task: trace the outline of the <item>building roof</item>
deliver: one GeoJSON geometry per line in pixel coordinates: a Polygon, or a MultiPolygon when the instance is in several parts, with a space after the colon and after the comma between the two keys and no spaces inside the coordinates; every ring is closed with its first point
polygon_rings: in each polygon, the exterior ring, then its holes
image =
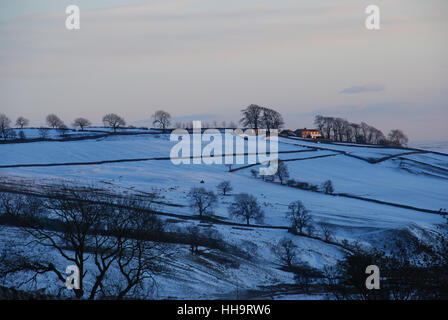
{"type": "Polygon", "coordinates": [[[304,128],[302,129],[296,129],[295,132],[302,131],[319,131],[320,133],[320,130],[318,129],[310,129],[304,128]]]}

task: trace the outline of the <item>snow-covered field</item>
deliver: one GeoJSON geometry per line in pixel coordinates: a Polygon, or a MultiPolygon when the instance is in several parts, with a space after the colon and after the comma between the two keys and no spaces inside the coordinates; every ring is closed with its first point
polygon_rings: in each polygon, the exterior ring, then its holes
{"type": "Polygon", "coordinates": [[[433,151],[448,154],[448,141],[444,140],[441,140],[437,141],[422,141],[411,143],[410,146],[413,147],[431,151],[433,151]]]}
{"type": "MultiPolygon", "coordinates": [[[[437,211],[441,208],[448,208],[448,156],[431,153],[400,155],[413,150],[351,146],[308,142],[308,141],[279,138],[279,158],[286,161],[291,179],[319,185],[328,179],[332,180],[336,193],[343,193],[416,208],[402,208],[386,204],[298,189],[254,178],[250,171],[259,169],[258,165],[231,172],[224,164],[185,164],[175,165],[167,158],[174,143],[167,134],[114,136],[99,139],[60,142],[56,141],[9,144],[0,145],[0,184],[10,182],[37,187],[42,184],[63,182],[70,184],[95,185],[117,193],[148,192],[156,188],[165,197],[164,201],[181,206],[162,206],[161,211],[185,215],[194,215],[188,204],[187,192],[194,186],[215,190],[218,183],[229,179],[234,189],[231,194],[246,192],[255,195],[261,204],[265,213],[264,226],[288,227],[285,213],[291,201],[301,200],[311,212],[315,221],[325,223],[332,229],[337,240],[359,241],[366,246],[383,246],[386,236],[400,230],[406,230],[418,237],[424,232],[437,233],[447,224],[440,215],[423,211],[418,209],[437,211]],[[123,160],[127,161],[96,164],[88,162],[123,160]],[[368,160],[394,156],[374,164],[368,160]]],[[[177,246],[178,253],[171,266],[175,275],[161,275],[155,298],[235,298],[238,290],[256,290],[260,287],[294,283],[293,275],[280,269],[271,250],[272,245],[284,237],[291,238],[299,248],[299,257],[313,267],[321,268],[343,257],[344,249],[316,239],[294,236],[283,229],[257,228],[238,228],[226,225],[214,225],[224,241],[252,254],[253,258],[232,257],[239,267],[226,267],[208,257],[192,256],[186,246],[177,246]]],[[[4,246],[11,241],[19,247],[23,237],[16,228],[0,226],[0,243],[4,246]]],[[[228,217],[227,208],[232,200],[231,196],[219,196],[219,205],[214,212],[217,217],[227,221],[234,221],[228,217]]],[[[178,220],[177,227],[185,227],[198,221],[178,220]]],[[[56,284],[48,287],[50,291],[57,288],[56,284]]],[[[280,294],[276,298],[292,298],[280,294]]],[[[244,167],[236,164],[233,168],[244,167]]]]}

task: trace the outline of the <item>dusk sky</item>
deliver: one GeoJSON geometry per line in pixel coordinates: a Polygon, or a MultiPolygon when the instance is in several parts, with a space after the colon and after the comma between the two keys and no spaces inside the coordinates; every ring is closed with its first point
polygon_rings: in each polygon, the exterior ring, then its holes
{"type": "Polygon", "coordinates": [[[283,114],[288,128],[312,127],[315,114],[343,117],[353,122],[364,121],[388,133],[390,129],[400,128],[413,140],[448,140],[448,24],[446,0],[374,0],[304,1],[274,0],[169,0],[165,1],[121,0],[0,0],[0,111],[15,121],[18,116],[29,117],[32,126],[42,126],[48,113],[56,113],[69,125],[75,117],[83,116],[100,125],[103,114],[112,112],[122,115],[129,124],[143,124],[158,109],[169,111],[176,119],[203,120],[239,120],[241,109],[253,103],[275,109],[283,114]],[[81,12],[81,29],[72,31],[65,29],[65,7],[71,4],[79,5],[81,12]],[[381,11],[381,30],[369,31],[364,26],[366,5],[378,5],[381,11]]]}

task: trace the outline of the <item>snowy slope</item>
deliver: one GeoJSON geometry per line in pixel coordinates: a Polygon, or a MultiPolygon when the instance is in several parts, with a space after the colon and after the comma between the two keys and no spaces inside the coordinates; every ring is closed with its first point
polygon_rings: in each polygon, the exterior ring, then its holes
{"type": "MultiPolygon", "coordinates": [[[[214,226],[226,242],[253,253],[256,259],[252,261],[234,257],[239,265],[238,269],[224,268],[217,262],[205,257],[192,257],[187,247],[179,246],[179,253],[172,266],[177,277],[162,276],[157,297],[193,298],[220,297],[234,298],[236,288],[255,289],[263,285],[275,285],[281,283],[293,283],[292,275],[280,270],[271,249],[272,245],[283,237],[290,237],[300,249],[300,258],[317,268],[334,263],[343,256],[342,248],[314,239],[293,236],[284,229],[270,229],[269,226],[288,227],[285,213],[290,202],[300,199],[310,211],[315,221],[327,223],[334,232],[337,240],[357,240],[367,245],[381,245],[381,237],[392,232],[405,229],[415,234],[425,231],[437,232],[444,221],[440,215],[356,199],[302,190],[253,178],[250,170],[260,168],[256,166],[230,172],[225,165],[185,164],[175,165],[169,160],[131,161],[141,158],[167,158],[175,142],[169,141],[169,136],[162,135],[136,135],[108,137],[103,139],[65,142],[42,142],[0,145],[0,166],[24,164],[46,164],[130,159],[130,161],[99,164],[0,168],[0,185],[12,182],[38,190],[40,184],[61,182],[77,184],[93,184],[120,194],[130,192],[147,192],[156,189],[165,197],[164,201],[178,206],[160,205],[160,211],[176,214],[195,215],[188,203],[187,194],[191,187],[202,187],[213,190],[222,180],[230,180],[234,188],[232,194],[247,192],[257,197],[265,213],[264,229],[252,228],[248,230],[222,225],[214,226]]],[[[399,156],[408,151],[401,149],[388,149],[315,143],[280,138],[279,157],[286,161],[291,178],[304,182],[319,184],[329,179],[333,181],[336,191],[399,204],[434,210],[448,207],[448,177],[441,171],[436,174],[420,163],[445,168],[448,161],[448,157],[430,153],[399,156]],[[393,154],[398,157],[375,163],[349,156],[351,154],[368,159],[379,159],[393,154]]],[[[214,215],[225,221],[239,222],[228,217],[227,208],[233,196],[221,196],[214,215]]],[[[9,239],[20,238],[16,230],[1,231],[0,241],[4,246],[9,239]]],[[[198,222],[182,220],[175,225],[182,227],[198,222]]],[[[245,165],[236,165],[234,169],[245,165]]]]}

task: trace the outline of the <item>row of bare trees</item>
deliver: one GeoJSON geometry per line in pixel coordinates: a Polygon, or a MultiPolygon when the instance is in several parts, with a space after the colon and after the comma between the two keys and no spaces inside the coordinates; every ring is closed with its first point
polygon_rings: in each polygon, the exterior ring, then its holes
{"type": "MultiPolygon", "coordinates": [[[[264,217],[264,213],[255,196],[245,193],[234,195],[234,201],[229,204],[228,211],[230,216],[244,220],[248,226],[251,220],[255,220],[262,223],[264,217]]],[[[312,217],[310,212],[301,201],[297,200],[289,204],[286,214],[286,218],[290,223],[290,233],[301,235],[311,235],[315,230],[312,217]]],[[[190,202],[190,206],[198,213],[200,217],[209,216],[213,215],[214,210],[218,204],[218,197],[213,191],[200,187],[193,187],[187,195],[190,202]]],[[[230,181],[223,181],[216,186],[222,196],[228,195],[233,190],[230,181]]],[[[320,227],[324,241],[329,241],[332,236],[325,226],[320,227]]],[[[332,182],[328,180],[323,185],[327,187],[326,192],[331,188],[331,192],[333,191],[332,182]]]]}
{"type": "Polygon", "coordinates": [[[24,272],[32,275],[22,283],[36,282],[41,274],[53,274],[55,281],[59,281],[63,287],[67,276],[65,272],[67,265],[75,265],[79,271],[79,287],[73,290],[75,297],[92,299],[111,297],[121,299],[127,297],[144,296],[156,283],[154,275],[163,268],[163,261],[169,254],[170,246],[154,240],[155,236],[163,230],[163,223],[150,212],[157,195],[143,200],[131,197],[112,199],[93,187],[75,189],[62,187],[55,191],[51,191],[43,198],[5,193],[0,193],[0,217],[3,223],[12,222],[24,232],[24,238],[29,240],[27,251],[16,250],[13,245],[0,254],[0,277],[5,278],[24,272]],[[46,252],[50,254],[36,256],[34,252],[46,252]],[[66,265],[54,262],[61,259],[66,265]],[[61,258],[55,260],[55,254],[61,258]]]}
{"type": "MultiPolygon", "coordinates": [[[[8,136],[8,130],[11,129],[11,123],[12,121],[4,114],[0,114],[0,133],[2,138],[4,138],[8,136]]],[[[20,128],[24,128],[23,127],[28,125],[29,124],[29,120],[28,120],[23,117],[19,117],[16,121],[16,126],[20,128]]]]}
{"type": "MultiPolygon", "coordinates": [[[[107,127],[111,127],[115,133],[118,128],[126,126],[126,122],[124,118],[114,113],[110,113],[105,115],[102,119],[103,124],[107,127]]],[[[171,124],[170,120],[171,116],[167,111],[159,110],[152,115],[153,125],[164,130],[171,124]]],[[[16,133],[12,130],[11,125],[12,121],[4,114],[0,114],[0,137],[6,140],[12,137],[16,133]]],[[[46,118],[46,123],[50,128],[57,129],[63,132],[68,129],[63,120],[55,114],[49,114],[46,118]]],[[[92,125],[91,121],[83,117],[78,117],[73,121],[72,126],[78,128],[82,131],[87,127],[92,125]]],[[[29,125],[29,120],[21,116],[16,121],[16,126],[21,129],[29,125]]]]}
{"type": "MultiPolygon", "coordinates": [[[[164,131],[171,126],[171,114],[162,110],[158,110],[151,116],[153,127],[160,128],[164,131]]],[[[104,125],[111,128],[115,131],[120,128],[126,126],[126,122],[122,116],[112,113],[106,115],[101,119],[104,125]]],[[[62,120],[56,114],[51,114],[46,117],[46,124],[53,129],[68,130],[68,128],[62,120]]],[[[207,121],[202,123],[202,128],[237,128],[237,124],[232,121],[228,123],[225,121],[217,122],[219,121],[213,121],[209,122],[207,121]]],[[[9,135],[3,133],[10,129],[11,129],[11,120],[3,114],[0,114],[0,131],[1,137],[9,135]]],[[[91,121],[83,117],[78,117],[72,122],[72,127],[78,128],[82,131],[87,127],[92,125],[91,121]]],[[[193,125],[192,121],[183,122],[179,121],[174,123],[174,127],[177,128],[192,129],[193,125]]],[[[21,129],[29,125],[29,120],[23,117],[19,117],[16,122],[16,126],[21,129]]]]}
{"type": "Polygon", "coordinates": [[[407,136],[400,130],[396,129],[391,131],[387,137],[378,129],[364,122],[360,124],[350,122],[345,119],[317,115],[314,122],[316,126],[321,132],[324,138],[334,141],[364,143],[388,145],[390,144],[398,146],[403,146],[407,144],[408,140],[407,136]]]}

